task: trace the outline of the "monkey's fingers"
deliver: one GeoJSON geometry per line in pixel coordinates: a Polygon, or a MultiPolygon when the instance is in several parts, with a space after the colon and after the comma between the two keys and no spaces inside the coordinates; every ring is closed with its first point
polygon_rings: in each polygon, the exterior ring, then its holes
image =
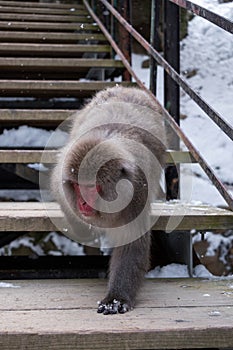
{"type": "Polygon", "coordinates": [[[98,308],[97,311],[99,313],[103,313],[104,315],[121,313],[122,314],[130,310],[129,306],[125,303],[121,303],[121,302],[115,299],[113,301],[109,303],[105,303],[99,302],[98,308]]]}

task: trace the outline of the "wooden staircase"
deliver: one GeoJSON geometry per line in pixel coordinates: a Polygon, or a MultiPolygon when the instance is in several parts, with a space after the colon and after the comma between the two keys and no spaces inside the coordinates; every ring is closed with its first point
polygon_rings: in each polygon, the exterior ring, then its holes
{"type": "MultiPolygon", "coordinates": [[[[2,297],[0,304],[0,341],[1,349],[43,349],[47,348],[60,349],[137,349],[227,348],[232,346],[233,339],[232,324],[232,283],[227,281],[207,282],[196,280],[181,280],[147,281],[140,294],[137,308],[131,313],[109,317],[97,314],[95,302],[101,298],[106,287],[106,280],[80,280],[54,280],[12,281],[12,284],[0,284],[0,292],[2,297]]],[[[122,75],[124,67],[121,61],[113,59],[112,50],[98,26],[95,24],[81,1],[70,4],[22,1],[8,1],[0,0],[0,124],[2,129],[25,125],[47,128],[55,128],[96,92],[108,86],[115,86],[114,78],[122,75]]],[[[161,204],[153,203],[150,215],[160,218],[152,229],[157,230],[165,230],[171,217],[177,219],[178,224],[176,229],[186,233],[185,238],[190,249],[191,239],[190,230],[195,229],[203,232],[209,230],[227,230],[233,228],[233,211],[202,205],[197,206],[175,202],[161,204]]],[[[59,206],[55,203],[1,201],[0,206],[0,237],[9,237],[9,241],[24,232],[38,232],[57,230],[50,218],[55,219],[63,218],[59,206]]],[[[0,146],[0,159],[1,167],[33,183],[38,188],[38,172],[26,166],[30,163],[40,163],[42,155],[47,165],[54,162],[57,150],[47,150],[46,157],[43,149],[4,148],[0,146]]],[[[167,164],[189,162],[191,158],[186,152],[167,152],[167,164]]],[[[5,256],[6,272],[3,276],[8,279],[15,278],[17,266],[5,256]]],[[[60,261],[57,261],[57,277],[62,268],[60,261]]],[[[116,84],[131,86],[131,82],[123,81],[116,84]]],[[[30,267],[38,265],[35,259],[31,259],[30,267]]],[[[96,268],[97,262],[100,257],[96,257],[94,264],[96,268]]],[[[32,276],[42,278],[33,271],[32,276]]]]}
{"type": "MultiPolygon", "coordinates": [[[[57,126],[83,104],[85,98],[89,98],[96,92],[108,86],[115,86],[114,77],[122,75],[124,67],[121,61],[111,58],[111,48],[104,36],[85,8],[81,1],[74,4],[45,3],[24,1],[6,1],[0,0],[0,7],[0,111],[0,120],[2,128],[6,127],[19,126],[24,124],[49,128],[57,126]]],[[[153,206],[151,216],[160,214],[161,218],[155,225],[154,230],[166,229],[166,224],[171,216],[183,218],[177,227],[178,230],[189,230],[194,229],[203,231],[217,229],[230,229],[233,225],[233,212],[226,209],[211,208],[207,206],[189,206],[189,211],[185,205],[168,203],[158,206],[153,206]]],[[[0,207],[0,231],[47,231],[55,229],[48,217],[43,203],[36,203],[32,205],[23,202],[13,203],[1,202],[0,207]]],[[[15,163],[14,172],[26,179],[30,179],[38,185],[38,174],[27,169],[26,164],[40,162],[44,150],[14,149],[0,149],[0,161],[3,165],[15,163]]],[[[189,161],[185,153],[173,152],[172,157],[178,163],[189,161]]],[[[53,162],[56,151],[50,150],[45,158],[47,163],[53,162]]],[[[55,215],[63,216],[56,204],[51,204],[51,210],[55,215]]],[[[125,81],[116,83],[128,86],[133,83],[125,81]]],[[[168,163],[171,162],[171,152],[168,152],[168,163]]]]}
{"type": "MultiPolygon", "coordinates": [[[[120,75],[124,67],[120,60],[111,59],[110,54],[111,49],[103,35],[93,21],[83,5],[50,4],[35,2],[28,2],[0,1],[0,56],[1,104],[0,117],[1,125],[6,126],[27,124],[34,125],[48,126],[47,122],[56,126],[73,111],[69,109],[76,109],[83,103],[83,98],[91,97],[93,93],[107,86],[115,86],[114,81],[105,82],[105,78],[112,79],[116,76],[120,75]],[[32,102],[21,100],[28,97],[32,102]],[[82,81],[86,78],[90,81],[82,81]],[[65,106],[65,112],[61,105],[65,106]],[[65,98],[66,102],[61,102],[65,98]],[[73,103],[72,108],[70,99],[73,103]]],[[[123,85],[130,85],[124,81],[123,85]]]]}
{"type": "MultiPolygon", "coordinates": [[[[0,1],[0,118],[1,132],[6,128],[19,127],[23,125],[42,127],[48,129],[55,128],[76,110],[82,106],[86,99],[92,97],[94,93],[108,86],[115,86],[114,77],[121,77],[124,67],[121,61],[112,58],[112,49],[81,1],[69,4],[22,1],[0,1]]],[[[20,182],[20,188],[27,188],[28,184],[34,188],[38,188],[39,174],[33,169],[28,168],[27,164],[39,162],[43,151],[31,148],[26,150],[11,146],[9,141],[9,147],[3,149],[0,144],[0,168],[1,188],[17,188],[20,182]]],[[[8,225],[8,219],[13,223],[18,210],[10,213],[7,201],[1,203],[6,211],[0,219],[0,231],[24,231],[37,230],[40,220],[37,214],[44,217],[44,210],[43,203],[36,203],[40,206],[34,211],[33,228],[29,223],[29,211],[25,211],[24,202],[17,202],[18,208],[24,216],[25,220],[23,227],[8,225]]],[[[51,224],[46,220],[47,225],[43,226],[43,230],[50,230],[51,224]]],[[[127,82],[117,83],[127,86],[133,83],[127,82]]],[[[50,157],[51,162],[55,159],[50,157]]]]}
{"type": "MultiPolygon", "coordinates": [[[[0,118],[1,132],[5,128],[18,127],[22,125],[37,126],[48,128],[55,128],[83,104],[86,98],[90,98],[94,93],[108,86],[115,86],[114,77],[121,76],[124,69],[122,62],[111,58],[111,48],[82,3],[78,4],[63,4],[22,1],[0,1],[0,8],[0,118]]],[[[18,149],[5,149],[0,152],[5,160],[1,159],[5,170],[10,168],[8,164],[20,163],[24,170],[20,171],[21,177],[25,177],[26,164],[30,162],[41,161],[37,158],[38,152],[32,149],[28,150],[22,161],[23,151],[18,149]],[[36,155],[37,160],[29,160],[36,155]],[[18,154],[12,159],[13,153],[18,154]]],[[[121,82],[127,87],[131,82],[121,82]]],[[[30,179],[34,181],[35,177],[35,171],[30,179]]],[[[14,167],[14,173],[20,174],[14,167]]],[[[27,178],[29,171],[27,168],[27,178]]]]}

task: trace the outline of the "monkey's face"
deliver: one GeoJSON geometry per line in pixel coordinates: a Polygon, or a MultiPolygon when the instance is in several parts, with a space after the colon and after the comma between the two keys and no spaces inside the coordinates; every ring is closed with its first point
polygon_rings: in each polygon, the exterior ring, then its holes
{"type": "Polygon", "coordinates": [[[70,173],[68,181],[64,181],[64,190],[67,199],[74,213],[87,223],[97,227],[106,228],[115,227],[124,224],[133,219],[133,216],[138,215],[138,209],[141,209],[145,203],[142,199],[147,197],[143,194],[147,191],[147,187],[142,185],[142,182],[138,176],[135,176],[135,166],[121,159],[115,159],[107,162],[99,168],[94,181],[91,178],[90,174],[91,172],[89,165],[87,171],[83,171],[82,176],[78,176],[79,168],[70,167],[75,170],[70,173]],[[140,197],[140,205],[134,203],[139,202],[138,197],[140,197]]]}
{"type": "Polygon", "coordinates": [[[98,194],[100,191],[100,185],[86,184],[73,183],[74,199],[75,208],[79,213],[85,217],[90,217],[95,216],[97,212],[94,208],[97,200],[98,194]]]}

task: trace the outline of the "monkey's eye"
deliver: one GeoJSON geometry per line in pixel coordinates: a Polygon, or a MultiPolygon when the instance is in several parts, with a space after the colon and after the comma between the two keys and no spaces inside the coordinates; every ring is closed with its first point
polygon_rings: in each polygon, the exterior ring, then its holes
{"type": "Polygon", "coordinates": [[[99,193],[101,190],[101,186],[96,184],[88,184],[90,183],[85,184],[81,184],[73,183],[73,187],[78,191],[76,192],[80,192],[80,190],[85,192],[86,191],[90,193],[99,193]]]}
{"type": "Polygon", "coordinates": [[[123,175],[127,175],[127,172],[125,168],[123,166],[121,169],[121,174],[123,175]]]}

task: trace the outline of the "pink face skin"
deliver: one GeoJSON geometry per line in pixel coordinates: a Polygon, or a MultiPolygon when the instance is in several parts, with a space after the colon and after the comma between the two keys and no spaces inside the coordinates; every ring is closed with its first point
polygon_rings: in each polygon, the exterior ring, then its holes
{"type": "Polygon", "coordinates": [[[85,184],[81,184],[73,183],[73,185],[76,197],[76,209],[83,215],[87,217],[91,217],[95,215],[96,211],[93,207],[97,199],[98,194],[100,191],[100,187],[99,185],[85,184]]]}

